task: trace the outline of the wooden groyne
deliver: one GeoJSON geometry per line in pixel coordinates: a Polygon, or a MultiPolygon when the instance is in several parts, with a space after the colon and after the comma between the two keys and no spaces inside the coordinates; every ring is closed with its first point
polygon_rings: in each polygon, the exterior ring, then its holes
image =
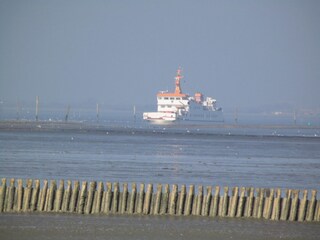
{"type": "Polygon", "coordinates": [[[231,188],[227,187],[222,188],[209,186],[205,187],[190,185],[191,186],[173,184],[170,188],[168,184],[161,185],[146,184],[141,183],[138,188],[136,183],[129,184],[125,183],[121,184],[108,182],[89,182],[69,181],[44,180],[41,185],[40,180],[29,179],[24,182],[20,179],[3,179],[0,188],[0,213],[5,212],[54,212],[88,214],[121,214],[160,215],[191,216],[224,217],[241,218],[241,217],[273,220],[309,222],[314,221],[320,221],[320,200],[317,200],[317,190],[309,190],[275,189],[235,187],[231,188]]]}

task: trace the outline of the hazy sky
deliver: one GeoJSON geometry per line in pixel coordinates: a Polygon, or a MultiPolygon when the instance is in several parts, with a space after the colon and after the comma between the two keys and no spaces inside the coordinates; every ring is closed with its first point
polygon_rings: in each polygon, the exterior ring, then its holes
{"type": "Polygon", "coordinates": [[[0,100],[6,102],[26,101],[33,102],[38,94],[42,102],[47,103],[59,102],[69,104],[89,101],[110,104],[156,104],[155,94],[160,90],[173,90],[175,73],[178,66],[182,66],[184,78],[182,90],[192,95],[195,91],[201,91],[205,94],[217,98],[220,106],[231,109],[236,107],[240,108],[282,104],[287,104],[297,107],[320,107],[320,1],[299,0],[282,0],[222,1],[208,0],[121,1],[113,0],[89,1],[0,0],[0,100]]]}

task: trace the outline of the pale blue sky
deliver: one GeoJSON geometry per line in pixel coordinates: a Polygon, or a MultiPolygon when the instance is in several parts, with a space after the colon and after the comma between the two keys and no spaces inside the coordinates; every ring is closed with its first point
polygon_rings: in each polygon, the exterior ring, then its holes
{"type": "Polygon", "coordinates": [[[286,104],[296,107],[320,108],[320,1],[301,0],[237,1],[193,1],[189,0],[145,1],[88,1],[0,0],[0,100],[7,102],[25,101],[34,102],[35,96],[39,95],[43,103],[59,102],[64,103],[80,103],[89,101],[112,104],[156,104],[155,94],[160,90],[173,90],[175,72],[178,66],[182,66],[184,71],[183,91],[190,94],[199,91],[217,98],[221,106],[228,109],[265,106],[269,105],[286,104]]]}

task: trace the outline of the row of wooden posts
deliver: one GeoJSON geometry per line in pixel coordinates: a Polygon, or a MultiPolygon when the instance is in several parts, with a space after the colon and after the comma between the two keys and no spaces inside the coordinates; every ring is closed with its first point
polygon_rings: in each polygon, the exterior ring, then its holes
{"type": "Polygon", "coordinates": [[[158,184],[155,190],[153,184],[141,184],[138,190],[136,182],[131,185],[107,182],[105,186],[103,182],[91,182],[83,181],[81,185],[79,181],[69,181],[60,180],[58,186],[56,180],[51,180],[49,185],[47,180],[43,181],[42,188],[39,180],[28,179],[23,186],[23,180],[10,179],[9,184],[4,177],[0,189],[0,212],[65,212],[85,214],[131,214],[191,216],[189,215],[218,217],[248,217],[262,219],[296,221],[320,221],[320,200],[317,200],[317,190],[311,190],[311,197],[308,190],[303,191],[287,189],[283,197],[280,189],[273,189],[236,187],[232,188],[224,187],[223,193],[220,195],[220,187],[216,186],[213,193],[213,187],[209,186],[204,189],[201,185],[196,188],[190,184],[188,192],[186,185],[181,185],[179,190],[178,184],[173,184],[171,188],[168,184],[158,184]]]}

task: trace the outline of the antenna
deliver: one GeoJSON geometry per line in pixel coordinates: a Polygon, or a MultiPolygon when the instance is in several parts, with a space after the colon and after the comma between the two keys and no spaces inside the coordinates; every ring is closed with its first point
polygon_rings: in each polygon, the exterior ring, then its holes
{"type": "Polygon", "coordinates": [[[134,123],[136,120],[136,107],[137,106],[133,105],[133,111],[134,123]]]}

